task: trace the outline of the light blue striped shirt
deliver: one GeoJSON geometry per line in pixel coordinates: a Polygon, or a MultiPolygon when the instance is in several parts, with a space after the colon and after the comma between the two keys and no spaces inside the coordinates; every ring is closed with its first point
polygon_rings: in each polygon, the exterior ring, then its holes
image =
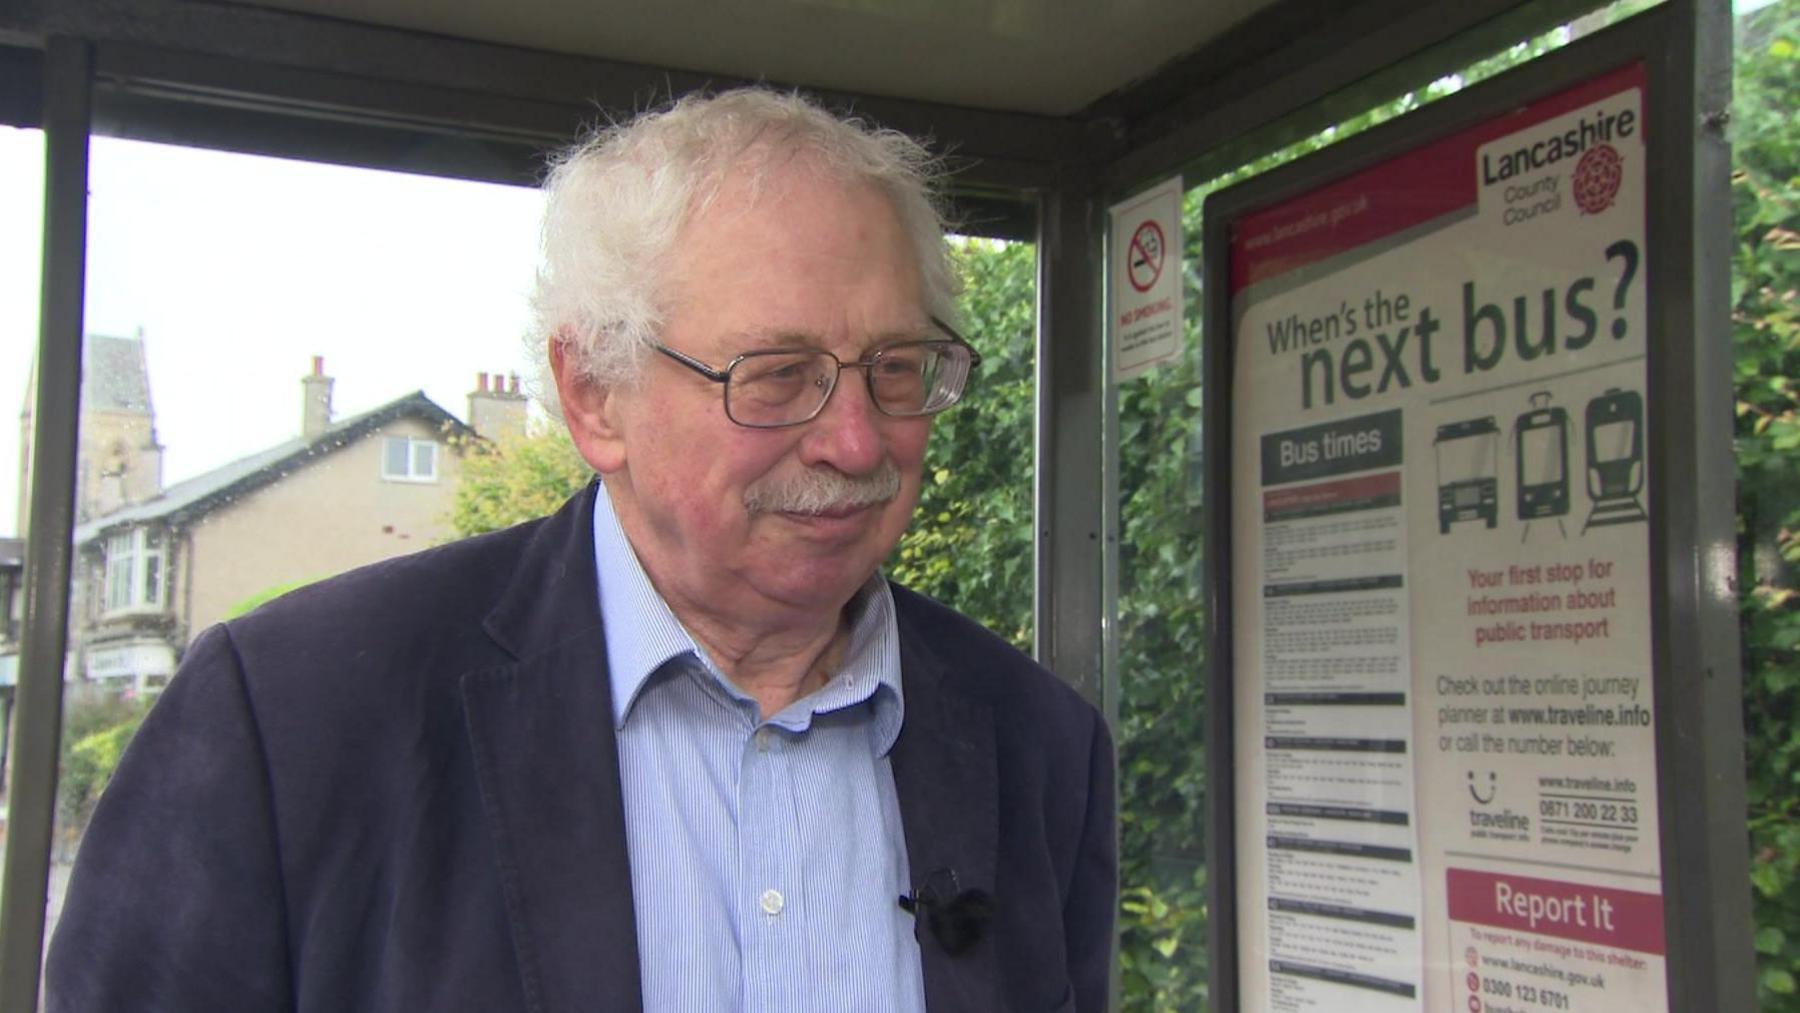
{"type": "Polygon", "coordinates": [[[852,638],[841,669],[825,686],[764,721],[757,703],[723,676],[654,590],[618,523],[603,486],[593,516],[601,604],[617,733],[645,1009],[652,1012],[923,1011],[923,985],[912,917],[898,907],[897,896],[910,892],[907,855],[889,757],[904,716],[892,594],[878,574],[859,592],[852,606],[852,638]]]}

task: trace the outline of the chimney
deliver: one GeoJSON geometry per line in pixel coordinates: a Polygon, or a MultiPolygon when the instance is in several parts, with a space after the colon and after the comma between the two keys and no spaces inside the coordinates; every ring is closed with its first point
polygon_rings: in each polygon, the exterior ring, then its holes
{"type": "Polygon", "coordinates": [[[477,434],[486,439],[504,442],[523,438],[526,429],[527,399],[519,390],[516,375],[511,378],[511,388],[509,392],[507,377],[498,372],[491,373],[477,373],[476,389],[468,395],[468,422],[477,434]]]}
{"type": "Polygon", "coordinates": [[[303,402],[302,437],[311,440],[321,435],[330,426],[332,411],[331,406],[333,379],[323,374],[323,356],[314,356],[312,362],[312,373],[303,378],[303,402]]]}

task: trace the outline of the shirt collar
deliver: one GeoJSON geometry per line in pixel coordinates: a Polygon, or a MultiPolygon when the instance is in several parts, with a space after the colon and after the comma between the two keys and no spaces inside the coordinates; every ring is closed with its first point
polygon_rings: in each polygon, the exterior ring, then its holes
{"type": "MultiPolygon", "coordinates": [[[[620,525],[603,481],[595,498],[593,521],[598,593],[605,640],[615,728],[623,728],[651,676],[669,662],[685,655],[695,657],[730,694],[741,698],[745,695],[726,679],[681,624],[649,580],[620,525]]],[[[813,714],[841,709],[872,699],[871,740],[878,754],[885,755],[897,739],[903,720],[903,700],[896,619],[892,592],[879,572],[857,591],[850,604],[851,640],[840,669],[829,684],[772,717],[770,723],[797,730],[804,729],[813,714]]]]}

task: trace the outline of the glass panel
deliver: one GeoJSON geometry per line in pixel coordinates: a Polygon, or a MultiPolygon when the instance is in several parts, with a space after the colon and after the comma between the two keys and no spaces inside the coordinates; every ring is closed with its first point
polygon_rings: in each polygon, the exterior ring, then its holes
{"type": "MultiPolygon", "coordinates": [[[[32,360],[39,330],[44,150],[42,131],[0,126],[0,233],[0,425],[20,418],[27,411],[32,360]]],[[[28,466],[17,431],[0,434],[0,812],[4,810],[11,784],[12,722],[23,619],[23,568],[28,466]]],[[[6,836],[0,833],[0,864],[4,859],[6,836]]]]}
{"type": "MultiPolygon", "coordinates": [[[[1200,319],[1203,307],[1196,270],[1185,271],[1185,341],[1183,358],[1119,386],[1119,452],[1120,535],[1117,614],[1121,852],[1121,1008],[1134,1011],[1204,1010],[1207,996],[1206,726],[1205,665],[1208,630],[1205,617],[1200,319]]],[[[1184,204],[1185,262],[1199,264],[1199,199],[1190,194],[1184,204]]]]}
{"type": "Polygon", "coordinates": [[[53,932],[65,878],[92,810],[126,742],[196,634],[300,584],[449,539],[460,453],[437,454],[444,423],[469,447],[471,412],[483,413],[482,427],[525,429],[528,414],[516,378],[526,372],[527,300],[535,269],[540,198],[529,190],[96,138],[92,146],[86,320],[71,635],[50,928],[53,932]],[[438,479],[434,482],[383,482],[382,473],[438,479]]]}
{"type": "Polygon", "coordinates": [[[434,479],[436,472],[435,464],[436,460],[437,444],[426,441],[419,441],[412,444],[413,456],[412,477],[420,479],[434,479]]]}
{"type": "Polygon", "coordinates": [[[1035,370],[1035,247],[1031,244],[960,238],[952,243],[953,263],[963,279],[960,330],[982,356],[982,365],[972,373],[963,402],[934,418],[919,509],[887,568],[892,577],[969,615],[1025,651],[1031,650],[1034,587],[1032,555],[1035,370]]]}
{"type": "Polygon", "coordinates": [[[144,604],[161,604],[161,552],[147,552],[143,560],[144,582],[142,590],[144,604]]]}
{"type": "MultiPolygon", "coordinates": [[[[55,875],[65,877],[110,770],[178,656],[206,625],[337,569],[508,523],[555,505],[587,476],[557,429],[526,417],[516,375],[528,366],[514,348],[535,263],[537,198],[477,187],[100,139],[95,141],[87,385],[81,445],[84,476],[100,450],[112,451],[119,504],[81,501],[76,603],[105,581],[108,551],[125,519],[162,522],[158,608],[76,622],[68,688],[55,875]],[[495,444],[476,444],[460,434],[440,441],[440,419],[396,407],[421,386],[433,402],[463,418],[495,419],[495,444]],[[330,428],[309,437],[304,406],[323,388],[333,400],[330,428]],[[343,422],[370,413],[400,417],[338,447],[343,422]],[[382,482],[382,472],[437,476],[438,483],[382,482]],[[469,373],[484,365],[465,415],[460,411],[469,373]],[[432,355],[423,363],[414,334],[430,335],[432,355]],[[434,236],[441,222],[457,222],[455,237],[434,236]],[[405,326],[381,318],[396,308],[406,313],[405,326]],[[365,291],[362,281],[385,271],[391,276],[365,291]],[[264,207],[259,195],[281,194],[280,207],[264,207]],[[447,380],[435,363],[456,366],[447,380]]],[[[937,419],[920,522],[892,564],[905,580],[974,614],[1023,647],[1031,640],[1031,474],[1034,356],[1034,250],[1029,246],[969,241],[957,254],[970,288],[963,319],[985,362],[964,405],[937,419]]]]}
{"type": "Polygon", "coordinates": [[[388,477],[403,478],[408,474],[408,441],[402,437],[389,437],[384,440],[383,474],[388,477]]]}
{"type": "Polygon", "coordinates": [[[135,540],[131,532],[108,537],[105,548],[106,611],[115,611],[125,609],[131,602],[131,589],[135,559],[135,540]]]}

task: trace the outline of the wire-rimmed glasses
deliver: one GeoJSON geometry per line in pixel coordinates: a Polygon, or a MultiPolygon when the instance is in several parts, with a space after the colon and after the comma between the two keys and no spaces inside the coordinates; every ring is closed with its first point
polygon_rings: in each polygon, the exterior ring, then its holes
{"type": "Polygon", "coordinates": [[[933,316],[932,321],[948,338],[901,341],[877,347],[860,360],[845,362],[826,350],[797,348],[761,350],[740,354],[721,370],[658,342],[654,347],[672,360],[723,386],[726,414],[735,424],[752,428],[776,428],[803,424],[818,416],[828,402],[844,369],[862,368],[871,401],[883,414],[896,417],[915,417],[935,414],[957,403],[963,395],[971,369],[980,363],[980,355],[953,328],[933,316]]]}

